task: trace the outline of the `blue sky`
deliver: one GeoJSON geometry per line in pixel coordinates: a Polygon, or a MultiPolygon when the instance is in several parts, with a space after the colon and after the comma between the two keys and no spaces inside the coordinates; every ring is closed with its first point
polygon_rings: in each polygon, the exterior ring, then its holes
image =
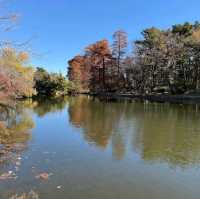
{"type": "Polygon", "coordinates": [[[15,30],[7,34],[7,37],[17,41],[26,41],[27,39],[34,38],[31,42],[32,51],[40,54],[40,57],[34,56],[31,61],[36,66],[41,66],[51,71],[60,71],[66,74],[67,60],[68,60],[77,54],[81,53],[85,46],[98,40],[106,38],[111,40],[113,32],[118,29],[123,29],[128,32],[130,41],[134,40],[140,37],[140,32],[145,28],[155,26],[161,28],[166,28],[177,23],[182,23],[186,21],[193,22],[200,19],[200,0],[114,0],[13,0],[7,7],[8,10],[20,13],[21,17],[19,25],[15,30]]]}

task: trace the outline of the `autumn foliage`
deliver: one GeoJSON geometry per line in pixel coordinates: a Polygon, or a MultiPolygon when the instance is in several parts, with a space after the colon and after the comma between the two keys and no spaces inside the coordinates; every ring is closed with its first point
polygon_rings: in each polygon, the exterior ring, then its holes
{"type": "Polygon", "coordinates": [[[34,71],[32,67],[27,66],[26,63],[28,60],[28,54],[24,52],[19,52],[13,48],[9,48],[7,47],[0,50],[0,100],[2,101],[9,98],[20,98],[25,96],[29,97],[30,95],[31,97],[34,92],[33,85],[33,75],[34,71]]]}
{"type": "Polygon", "coordinates": [[[102,40],[92,44],[85,48],[84,55],[82,56],[77,56],[68,62],[69,64],[68,74],[69,80],[80,84],[80,89],[85,91],[92,90],[106,90],[108,87],[108,85],[111,80],[113,60],[112,53],[107,40],[102,40]]]}
{"type": "Polygon", "coordinates": [[[108,40],[102,40],[90,45],[86,47],[82,56],[77,56],[69,61],[69,65],[68,76],[71,81],[79,84],[80,92],[85,89],[89,92],[116,92],[144,94],[158,93],[173,94],[183,94],[198,93],[200,88],[200,24],[196,22],[193,24],[188,23],[175,25],[165,31],[154,27],[146,29],[142,32],[142,39],[134,41],[133,49],[131,53],[127,53],[128,43],[127,34],[121,30],[115,32],[113,36],[113,44],[109,44],[108,40]]]}

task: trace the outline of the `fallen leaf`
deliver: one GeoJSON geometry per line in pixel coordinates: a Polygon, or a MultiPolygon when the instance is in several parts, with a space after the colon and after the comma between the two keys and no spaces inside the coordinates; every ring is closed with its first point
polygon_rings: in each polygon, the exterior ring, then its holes
{"type": "Polygon", "coordinates": [[[48,180],[49,178],[52,174],[51,174],[44,172],[45,173],[40,173],[40,174],[36,176],[36,179],[48,180]]]}

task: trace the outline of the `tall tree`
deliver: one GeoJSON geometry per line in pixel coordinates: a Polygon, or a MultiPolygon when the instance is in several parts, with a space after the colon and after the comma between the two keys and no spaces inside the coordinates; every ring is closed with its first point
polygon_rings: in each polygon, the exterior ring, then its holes
{"type": "Polygon", "coordinates": [[[122,30],[119,30],[117,31],[113,34],[113,38],[114,42],[113,40],[112,51],[113,57],[115,57],[117,61],[117,67],[118,77],[120,74],[120,69],[122,61],[122,60],[124,57],[125,56],[128,44],[127,34],[126,32],[122,30]]]}
{"type": "Polygon", "coordinates": [[[98,82],[99,85],[101,89],[105,89],[106,87],[106,73],[108,64],[112,58],[110,46],[109,48],[109,42],[106,40],[102,40],[88,46],[85,50],[86,56],[90,58],[92,66],[91,65],[91,70],[93,74],[93,83],[98,82]]]}
{"type": "MultiPolygon", "coordinates": [[[[174,94],[181,94],[190,92],[192,90],[198,90],[200,86],[200,26],[198,21],[193,24],[187,23],[175,25],[165,31],[154,27],[146,29],[142,32],[143,38],[134,42],[134,53],[125,57],[127,45],[127,36],[125,32],[120,30],[113,34],[114,42],[111,54],[109,44],[107,40],[99,41],[87,47],[83,56],[74,58],[70,65],[69,72],[74,80],[83,78],[84,71],[88,71],[89,77],[86,81],[89,82],[90,88],[96,91],[101,91],[106,89],[106,91],[122,91],[126,92],[132,90],[133,92],[140,93],[158,93],[162,92],[174,94]]],[[[79,83],[83,85],[84,80],[79,83]]]]}

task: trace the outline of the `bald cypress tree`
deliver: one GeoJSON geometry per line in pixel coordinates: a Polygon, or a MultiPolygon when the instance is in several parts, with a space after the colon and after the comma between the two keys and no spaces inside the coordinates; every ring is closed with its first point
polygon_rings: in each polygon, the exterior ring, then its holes
{"type": "Polygon", "coordinates": [[[117,70],[118,76],[120,75],[120,71],[122,60],[124,57],[125,56],[128,44],[127,32],[126,34],[126,32],[122,30],[120,30],[116,31],[113,35],[113,39],[112,52],[114,58],[116,59],[117,63],[117,70]]]}

